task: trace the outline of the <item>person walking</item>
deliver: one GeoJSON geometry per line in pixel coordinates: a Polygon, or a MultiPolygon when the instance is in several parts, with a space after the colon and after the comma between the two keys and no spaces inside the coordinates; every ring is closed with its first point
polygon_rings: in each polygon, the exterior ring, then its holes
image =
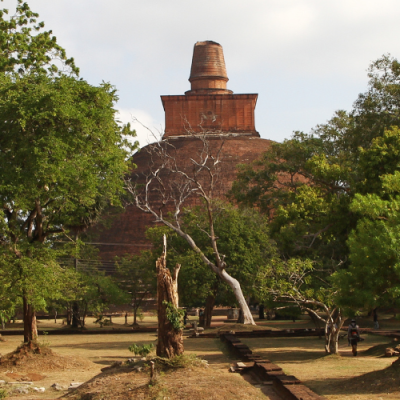
{"type": "Polygon", "coordinates": [[[357,345],[360,340],[359,328],[357,324],[355,319],[352,319],[350,324],[348,328],[348,339],[349,343],[352,347],[352,352],[354,356],[357,356],[357,345]]]}

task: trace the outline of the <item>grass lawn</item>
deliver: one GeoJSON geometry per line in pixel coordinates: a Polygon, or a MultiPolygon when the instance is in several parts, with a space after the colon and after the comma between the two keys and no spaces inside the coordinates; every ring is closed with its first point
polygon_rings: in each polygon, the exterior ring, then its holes
{"type": "MultiPolygon", "coordinates": [[[[44,378],[33,383],[46,388],[46,393],[13,396],[9,397],[10,400],[53,399],[62,395],[49,387],[56,382],[67,387],[72,381],[87,382],[75,395],[65,394],[69,400],[78,399],[86,393],[98,393],[89,398],[94,400],[101,399],[107,400],[122,399],[167,399],[191,400],[195,397],[219,400],[259,400],[266,399],[260,389],[254,387],[237,374],[228,373],[229,367],[234,360],[219,339],[185,339],[185,354],[195,354],[208,361],[209,368],[190,368],[162,373],[159,377],[156,385],[149,386],[149,372],[139,373],[124,369],[102,373],[100,369],[117,361],[125,361],[134,355],[127,349],[132,343],[141,344],[154,342],[156,338],[155,333],[131,333],[133,334],[97,335],[63,335],[39,336],[39,342],[45,341],[58,358],[46,360],[40,356],[12,368],[0,366],[0,380],[13,381],[15,376],[6,375],[11,373],[23,376],[32,373],[40,374],[44,378]],[[129,389],[133,393],[126,393],[129,389]]],[[[21,343],[22,336],[7,336],[5,342],[0,342],[0,353],[4,355],[16,349],[21,343]]]]}
{"type": "Polygon", "coordinates": [[[244,338],[240,340],[246,344],[255,352],[260,353],[283,368],[284,372],[289,375],[293,375],[300,379],[306,385],[319,394],[324,396],[331,400],[341,400],[354,399],[361,400],[400,399],[400,370],[387,369],[395,359],[383,357],[385,347],[393,347],[396,343],[387,338],[374,335],[362,335],[366,339],[359,344],[359,355],[355,358],[351,353],[351,348],[347,346],[347,340],[342,340],[340,344],[341,356],[325,355],[323,348],[324,340],[312,337],[296,338],[244,338]]]}
{"type": "MultiPolygon", "coordinates": [[[[214,400],[254,400],[267,398],[260,389],[251,385],[238,374],[230,374],[227,369],[237,359],[230,354],[219,339],[185,338],[185,353],[198,355],[208,361],[209,368],[194,367],[160,373],[156,385],[149,385],[149,371],[135,372],[126,368],[114,369],[102,373],[100,369],[117,361],[124,361],[134,355],[127,348],[132,344],[155,343],[156,333],[100,334],[101,330],[92,318],[87,318],[87,328],[99,330],[99,334],[83,335],[40,335],[39,342],[46,342],[55,354],[48,358],[38,356],[12,367],[0,365],[0,380],[16,380],[18,375],[23,376],[32,373],[41,375],[33,385],[46,387],[46,393],[34,393],[9,397],[10,400],[57,399],[63,394],[49,388],[55,382],[67,387],[72,381],[87,382],[74,394],[65,392],[67,399],[72,400],[84,398],[95,400],[144,399],[191,400],[196,397],[214,400]]],[[[368,334],[359,347],[359,356],[353,357],[345,339],[340,344],[341,356],[326,356],[323,349],[323,340],[316,337],[292,338],[244,338],[240,340],[251,348],[282,367],[286,373],[297,377],[313,390],[331,400],[367,400],[400,399],[400,369],[388,368],[395,359],[382,357],[385,348],[396,345],[389,338],[368,334]]],[[[261,321],[259,329],[287,329],[299,327],[313,328],[311,321],[305,319],[295,321],[261,321]]],[[[4,355],[16,349],[22,340],[22,336],[4,336],[5,342],[0,342],[0,354],[4,355]]],[[[60,320],[41,320],[38,325],[39,329],[49,330],[63,328],[60,320]]],[[[216,318],[213,330],[240,330],[241,326],[237,324],[225,324],[216,318]]],[[[399,329],[399,321],[383,317],[380,322],[383,329],[399,329]]],[[[139,321],[141,326],[156,326],[156,316],[148,315],[143,321],[139,321]]],[[[112,328],[125,327],[123,317],[114,318],[112,328]]],[[[359,319],[360,327],[372,327],[371,319],[359,319]]],[[[20,320],[8,327],[18,327],[20,320]]]]}

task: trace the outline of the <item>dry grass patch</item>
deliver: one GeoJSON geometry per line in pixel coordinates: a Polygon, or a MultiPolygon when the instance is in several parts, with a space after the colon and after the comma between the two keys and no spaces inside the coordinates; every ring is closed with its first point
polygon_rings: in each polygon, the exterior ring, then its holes
{"type": "MultiPolygon", "coordinates": [[[[4,373],[8,376],[21,372],[25,375],[35,374],[37,372],[31,372],[40,370],[42,372],[72,369],[86,368],[92,365],[92,363],[86,359],[67,356],[61,356],[54,353],[49,347],[41,347],[33,343],[33,346],[23,345],[19,346],[16,350],[1,357],[0,362],[0,373],[4,373]],[[13,372],[7,372],[11,370],[13,372]]],[[[30,379],[34,381],[39,379],[30,379]]]]}
{"type": "Polygon", "coordinates": [[[284,372],[295,376],[317,393],[331,400],[367,400],[400,399],[400,368],[394,368],[390,367],[394,359],[383,357],[385,347],[390,347],[392,344],[388,338],[372,335],[363,335],[366,341],[359,343],[359,356],[353,357],[345,339],[340,342],[340,356],[326,355],[323,349],[323,341],[313,337],[295,338],[242,338],[242,342],[246,344],[254,351],[261,354],[283,368],[284,372]]]}
{"type": "MultiPolygon", "coordinates": [[[[176,370],[168,369],[159,373],[156,385],[149,386],[149,371],[135,372],[129,367],[114,368],[103,372],[99,370],[117,361],[125,361],[133,355],[127,348],[133,343],[140,344],[155,342],[155,334],[151,333],[143,334],[134,333],[130,334],[102,335],[57,335],[46,337],[53,354],[48,356],[48,368],[42,354],[35,361],[33,356],[29,364],[16,366],[0,371],[0,379],[8,381],[15,380],[5,374],[12,373],[27,377],[27,373],[35,373],[45,377],[34,385],[46,387],[46,392],[12,396],[9,400],[55,399],[63,394],[50,388],[54,382],[67,387],[73,381],[86,382],[78,391],[64,394],[66,399],[88,400],[93,399],[115,400],[124,399],[170,399],[189,399],[189,394],[205,399],[265,399],[259,390],[254,387],[237,374],[230,374],[228,370],[230,363],[236,360],[228,352],[219,339],[185,339],[185,354],[191,355],[195,354],[209,362],[209,369],[192,366],[176,370]]],[[[0,353],[12,352],[20,344],[21,336],[7,336],[7,342],[0,343],[0,353]]]]}
{"type": "Polygon", "coordinates": [[[266,398],[261,391],[248,383],[239,374],[232,374],[219,369],[192,366],[183,368],[170,368],[159,371],[156,379],[150,383],[148,369],[144,372],[135,372],[125,366],[97,376],[71,394],[64,395],[63,399],[76,400],[94,400],[107,399],[123,400],[127,399],[148,400],[192,400],[196,398],[211,400],[265,400],[266,398]]]}

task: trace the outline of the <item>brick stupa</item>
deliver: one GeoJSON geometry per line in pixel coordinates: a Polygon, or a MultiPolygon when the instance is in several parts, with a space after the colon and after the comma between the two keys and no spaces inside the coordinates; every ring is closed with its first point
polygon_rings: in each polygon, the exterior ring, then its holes
{"type": "MultiPolygon", "coordinates": [[[[211,148],[220,149],[222,136],[224,143],[221,157],[223,165],[223,174],[220,178],[214,196],[224,198],[236,177],[237,165],[250,163],[259,158],[261,154],[269,149],[271,141],[260,138],[255,128],[254,113],[258,94],[235,94],[226,88],[228,80],[222,46],[212,41],[196,42],[194,49],[190,77],[191,89],[183,95],[161,96],[162,103],[165,111],[165,131],[162,140],[173,144],[175,151],[177,163],[182,169],[190,168],[190,159],[200,152],[201,142],[195,135],[206,132],[211,148]]],[[[98,225],[95,232],[98,237],[92,241],[97,242],[102,260],[110,262],[115,256],[122,256],[127,253],[138,253],[151,247],[145,235],[146,228],[154,225],[154,217],[131,205],[126,208],[123,213],[115,216],[102,228],[98,225]]],[[[149,145],[133,156],[133,161],[137,166],[131,178],[141,180],[149,172],[150,164],[149,145]]],[[[198,197],[193,197],[186,200],[185,207],[200,203],[198,197]]]]}
{"type": "Polygon", "coordinates": [[[255,129],[254,113],[258,94],[235,94],[227,88],[228,79],[222,47],[217,43],[210,41],[196,43],[194,47],[191,71],[189,80],[192,88],[183,95],[161,96],[162,102],[165,112],[165,133],[163,138],[174,136],[186,135],[190,132],[213,131],[221,133],[233,133],[255,137],[259,136],[255,129]]]}

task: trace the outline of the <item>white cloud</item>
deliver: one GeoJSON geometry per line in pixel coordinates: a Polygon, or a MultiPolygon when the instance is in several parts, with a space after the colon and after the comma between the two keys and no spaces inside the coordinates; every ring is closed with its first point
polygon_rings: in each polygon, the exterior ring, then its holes
{"type": "MultiPolygon", "coordinates": [[[[144,124],[158,127],[165,117],[159,96],[181,94],[190,88],[188,80],[194,42],[208,39],[217,41],[223,46],[229,79],[228,87],[236,93],[259,92],[256,114],[257,129],[263,137],[279,140],[290,136],[293,130],[301,129],[306,130],[325,121],[339,108],[349,108],[360,92],[366,89],[366,70],[370,62],[388,52],[400,59],[398,40],[400,36],[400,0],[232,0],[204,0],[200,1],[164,0],[27,0],[33,11],[37,11],[48,29],[52,29],[59,42],[76,61],[81,70],[81,76],[93,84],[98,84],[103,80],[110,82],[118,87],[119,99],[118,108],[123,112],[136,114],[136,109],[146,114],[150,121],[144,124]]],[[[14,8],[17,0],[5,0],[0,6],[14,8]]]]}
{"type": "Polygon", "coordinates": [[[117,117],[123,124],[130,123],[132,128],[136,130],[136,136],[135,140],[139,141],[140,147],[142,147],[146,145],[154,142],[160,139],[163,133],[163,125],[161,122],[155,121],[150,114],[145,111],[136,109],[117,109],[118,113],[117,117]]]}

